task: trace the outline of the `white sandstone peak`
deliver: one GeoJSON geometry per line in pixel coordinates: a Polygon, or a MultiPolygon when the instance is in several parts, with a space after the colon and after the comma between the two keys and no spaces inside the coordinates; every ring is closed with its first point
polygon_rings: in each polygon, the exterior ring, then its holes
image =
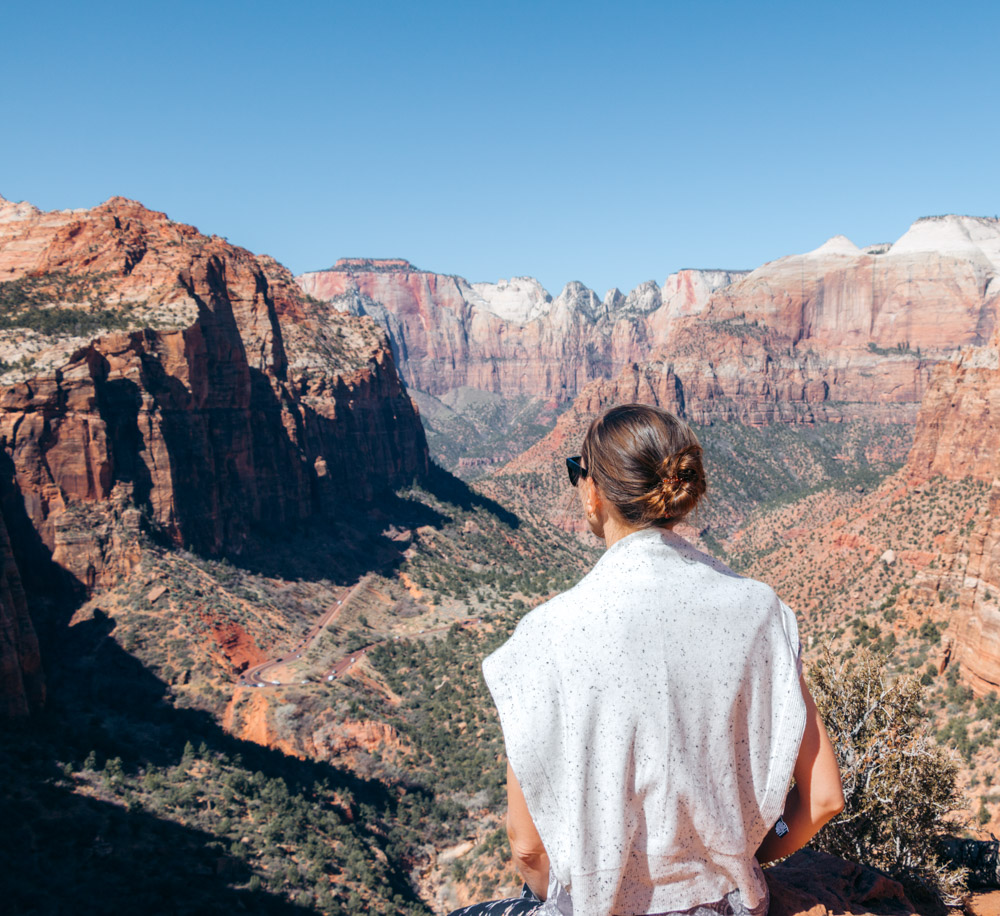
{"type": "Polygon", "coordinates": [[[662,288],[662,299],[671,317],[684,317],[701,313],[704,309],[714,292],[729,285],[735,280],[745,275],[747,271],[730,271],[718,269],[703,270],[699,269],[683,269],[667,276],[662,288]]]}
{"type": "Polygon", "coordinates": [[[815,256],[820,257],[834,255],[841,255],[854,257],[860,254],[861,250],[852,241],[842,234],[839,234],[832,237],[820,246],[807,254],[807,256],[815,256]]]}
{"type": "Polygon", "coordinates": [[[603,304],[606,310],[613,311],[621,307],[624,303],[625,299],[624,295],[619,288],[613,287],[606,292],[603,298],[603,304]]]}
{"type": "Polygon", "coordinates": [[[928,252],[948,253],[974,259],[983,256],[996,268],[1000,268],[1000,221],[994,219],[953,215],[919,218],[890,249],[889,255],[914,254],[928,252]]]}
{"type": "Polygon", "coordinates": [[[568,316],[578,312],[583,314],[590,320],[595,320],[605,310],[601,301],[595,292],[579,281],[570,281],[565,286],[557,298],[552,302],[551,311],[553,315],[562,314],[568,316]]]}
{"type": "Polygon", "coordinates": [[[655,281],[649,280],[638,285],[628,294],[622,307],[626,312],[648,313],[654,311],[662,305],[662,296],[661,289],[655,281]]]}
{"type": "Polygon", "coordinates": [[[552,297],[536,279],[529,277],[514,277],[508,280],[503,278],[495,283],[479,282],[470,285],[476,296],[470,299],[471,304],[489,311],[501,318],[522,325],[548,314],[551,307],[552,297]]]}
{"type": "Polygon", "coordinates": [[[29,202],[25,201],[15,202],[0,196],[0,222],[18,222],[38,215],[42,212],[29,202]]]}

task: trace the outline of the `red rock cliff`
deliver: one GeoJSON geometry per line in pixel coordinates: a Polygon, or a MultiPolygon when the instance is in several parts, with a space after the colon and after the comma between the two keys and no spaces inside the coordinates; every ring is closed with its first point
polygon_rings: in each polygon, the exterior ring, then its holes
{"type": "Polygon", "coordinates": [[[427,471],[427,448],[418,415],[399,378],[385,336],[371,319],[352,317],[305,297],[284,267],[117,197],[92,210],[44,212],[0,201],[0,290],[8,307],[0,337],[4,373],[0,378],[0,442],[9,461],[18,503],[55,559],[87,585],[108,574],[111,556],[127,564],[127,543],[110,528],[135,526],[139,509],[176,542],[214,553],[238,550],[255,526],[272,528],[305,519],[336,503],[370,499],[427,471]],[[73,324],[77,312],[90,324],[73,324]]]}
{"type": "Polygon", "coordinates": [[[967,681],[978,694],[1000,689],[1000,330],[987,347],[966,349],[956,361],[938,366],[919,415],[915,439],[905,468],[915,482],[939,475],[956,480],[969,477],[992,484],[987,510],[972,520],[965,579],[951,623],[955,641],[955,656],[967,681]]]}
{"type": "Polygon", "coordinates": [[[1000,223],[995,219],[951,215],[918,219],[896,243],[860,249],[842,235],[833,238],[812,252],[785,257],[761,266],[720,292],[709,311],[720,318],[738,315],[781,329],[796,341],[807,340],[820,349],[873,344],[882,348],[905,347],[933,352],[970,344],[985,344],[995,326],[1000,290],[1000,223]]]}
{"type": "MultiPolygon", "coordinates": [[[[645,282],[626,296],[613,289],[602,300],[580,283],[570,283],[555,300],[532,278],[470,284],[461,278],[424,272],[400,261],[343,260],[334,269],[304,274],[297,281],[310,294],[352,312],[371,314],[387,329],[404,376],[412,386],[435,396],[464,385],[508,396],[525,395],[560,400],[571,399],[595,378],[614,378],[629,366],[658,356],[691,364],[695,372],[676,367],[696,401],[703,369],[727,397],[731,394],[763,422],[799,417],[800,411],[772,406],[800,401],[909,404],[913,414],[925,389],[931,363],[952,357],[960,346],[985,343],[995,325],[1000,293],[1000,224],[996,220],[952,216],[918,220],[897,243],[861,250],[840,236],[810,253],[782,258],[749,272],[680,270],[661,286],[645,282]],[[749,388],[749,400],[742,397],[739,387],[749,388]]],[[[710,409],[718,417],[721,401],[712,393],[710,409]]]]}
{"type": "Polygon", "coordinates": [[[626,297],[614,289],[603,300],[580,283],[569,283],[555,300],[531,277],[498,282],[469,284],[464,278],[427,272],[393,260],[342,259],[330,270],[303,274],[296,280],[308,294],[354,313],[373,315],[388,331],[402,373],[410,386],[437,396],[462,385],[490,391],[509,397],[524,395],[561,400],[572,398],[588,381],[616,374],[633,362],[645,359],[678,318],[699,313],[713,292],[740,274],[723,271],[682,271],[670,277],[663,289],[651,281],[640,286],[626,297]]]}

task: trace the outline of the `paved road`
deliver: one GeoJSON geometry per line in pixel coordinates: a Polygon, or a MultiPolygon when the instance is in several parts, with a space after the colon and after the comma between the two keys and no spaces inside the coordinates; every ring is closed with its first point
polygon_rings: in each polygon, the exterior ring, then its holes
{"type": "MultiPolygon", "coordinates": [[[[319,636],[324,628],[337,617],[354,591],[361,587],[364,583],[364,578],[346,591],[306,635],[302,642],[290,652],[278,658],[267,661],[247,670],[240,678],[239,686],[258,686],[262,688],[293,685],[302,681],[278,682],[267,677],[267,672],[280,665],[300,660],[319,636]]],[[[340,660],[324,675],[327,681],[332,681],[342,676],[370,650],[380,645],[401,639],[399,635],[379,640],[358,648],[340,660]]],[[[417,635],[425,635],[445,631],[455,624],[463,626],[482,622],[480,617],[471,617],[454,621],[448,624],[420,631],[417,635]]]]}
{"type": "Polygon", "coordinates": [[[267,661],[247,670],[241,677],[239,682],[241,686],[251,686],[255,684],[262,684],[266,686],[277,686],[267,679],[267,671],[279,665],[298,660],[305,654],[327,625],[335,620],[355,590],[363,584],[363,579],[351,587],[344,590],[341,595],[329,609],[307,633],[300,644],[281,657],[267,661]]]}

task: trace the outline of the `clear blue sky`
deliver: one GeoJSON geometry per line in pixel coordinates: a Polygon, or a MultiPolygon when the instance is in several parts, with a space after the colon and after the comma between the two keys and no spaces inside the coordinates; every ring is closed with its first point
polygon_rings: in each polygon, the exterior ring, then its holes
{"type": "Polygon", "coordinates": [[[575,278],[600,291],[664,277],[679,266],[752,267],[843,233],[859,244],[895,239],[920,215],[952,212],[994,216],[1000,209],[1000,83],[996,63],[1000,5],[994,2],[668,3],[513,2],[509,3],[103,2],[7,3],[0,56],[0,194],[48,208],[90,206],[118,193],[282,261],[297,273],[330,265],[339,256],[402,256],[425,268],[481,280],[534,274],[553,292],[575,278]]]}

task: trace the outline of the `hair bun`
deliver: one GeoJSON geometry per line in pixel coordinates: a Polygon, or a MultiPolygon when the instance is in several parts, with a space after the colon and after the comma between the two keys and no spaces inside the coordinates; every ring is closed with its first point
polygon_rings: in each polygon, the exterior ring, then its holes
{"type": "Polygon", "coordinates": [[[702,451],[699,445],[691,444],[662,459],[657,470],[658,484],[649,495],[649,507],[661,517],[670,519],[684,517],[695,507],[706,488],[704,472],[701,460],[702,451]]]}

